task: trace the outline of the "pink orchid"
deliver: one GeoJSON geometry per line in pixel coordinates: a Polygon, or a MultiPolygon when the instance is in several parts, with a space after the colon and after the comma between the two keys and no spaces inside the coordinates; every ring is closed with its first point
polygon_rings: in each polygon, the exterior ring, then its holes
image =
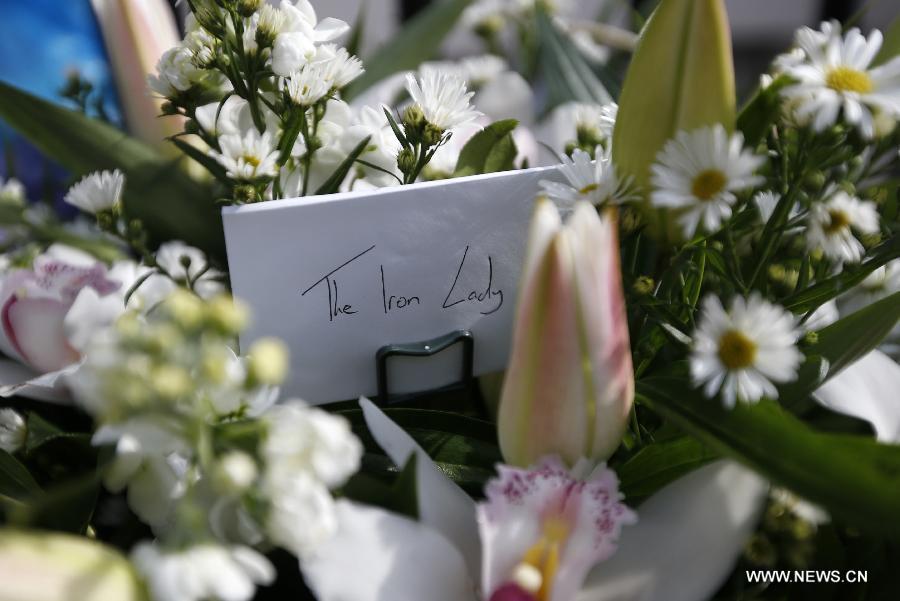
{"type": "MultiPolygon", "coordinates": [[[[23,386],[36,383],[52,389],[57,378],[80,360],[81,353],[93,331],[112,322],[124,307],[121,282],[111,277],[105,265],[76,250],[61,246],[55,246],[35,259],[31,269],[16,269],[6,274],[0,286],[0,350],[15,362],[2,361],[1,369],[3,385],[0,389],[0,395],[22,393],[23,386]]],[[[48,392],[51,398],[57,396],[48,392]]]]}
{"type": "Polygon", "coordinates": [[[640,518],[634,526],[634,513],[622,504],[615,475],[602,466],[580,479],[555,459],[546,460],[530,470],[501,466],[500,476],[487,487],[487,500],[479,505],[445,476],[413,439],[368,400],[360,401],[371,434],[397,465],[404,465],[415,453],[419,521],[344,499],[337,501],[338,533],[301,564],[306,581],[320,601],[610,601],[693,601],[708,597],[723,583],[756,523],[768,486],[752,473],[729,462],[716,462],[674,482],[646,500],[637,511],[640,518]]]}

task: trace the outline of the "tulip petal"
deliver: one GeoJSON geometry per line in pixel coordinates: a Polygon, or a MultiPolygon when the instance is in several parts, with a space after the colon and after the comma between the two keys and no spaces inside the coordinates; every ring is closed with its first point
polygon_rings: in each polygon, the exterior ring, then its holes
{"type": "Polygon", "coordinates": [[[587,419],[581,349],[577,327],[577,311],[573,281],[574,270],[571,232],[563,228],[553,238],[529,275],[525,276],[516,316],[510,360],[502,393],[498,419],[499,440],[505,461],[509,464],[524,467],[535,463],[545,455],[555,454],[571,465],[584,455],[590,426],[587,419]]]}
{"type": "Polygon", "coordinates": [[[378,444],[399,467],[405,465],[413,453],[417,454],[416,474],[420,522],[434,529],[453,543],[465,558],[470,573],[474,576],[480,575],[481,547],[476,519],[476,509],[474,501],[460,488],[443,474],[423,449],[401,428],[368,399],[360,398],[360,403],[368,428],[378,444]]]}
{"type": "Polygon", "coordinates": [[[592,204],[581,202],[576,207],[569,225],[576,249],[575,278],[578,296],[580,338],[585,346],[582,350],[583,356],[588,357],[590,371],[584,375],[591,383],[588,393],[588,423],[594,424],[589,449],[589,456],[598,460],[605,460],[618,448],[630,413],[634,396],[634,378],[621,270],[616,221],[611,217],[601,220],[592,204]]]}
{"type": "Polygon", "coordinates": [[[900,387],[900,365],[880,351],[873,351],[842,371],[817,390],[814,395],[815,399],[826,408],[870,422],[874,427],[878,440],[887,443],[900,443],[900,400],[897,395],[897,391],[900,387]]]}
{"type": "Polygon", "coordinates": [[[357,504],[343,499],[336,502],[338,532],[320,547],[314,555],[300,564],[305,580],[320,601],[475,601],[474,588],[461,554],[448,540],[424,525],[381,509],[357,504]]]}
{"type": "Polygon", "coordinates": [[[696,601],[710,598],[727,578],[746,541],[755,527],[766,496],[767,484],[750,471],[730,461],[720,461],[704,467],[668,485],[637,508],[638,523],[623,531],[617,553],[592,571],[577,601],[696,601]]]}

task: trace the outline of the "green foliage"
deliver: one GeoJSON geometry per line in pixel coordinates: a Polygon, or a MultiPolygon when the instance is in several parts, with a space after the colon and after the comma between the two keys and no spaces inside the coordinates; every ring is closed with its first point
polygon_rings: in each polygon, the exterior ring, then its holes
{"type": "Polygon", "coordinates": [[[619,89],[618,83],[605,71],[600,72],[603,79],[597,75],[571,40],[561,34],[544,11],[538,11],[537,16],[540,45],[540,63],[542,75],[546,80],[549,96],[549,108],[571,101],[589,103],[604,104],[612,102],[619,89]]]}
{"type": "Polygon", "coordinates": [[[518,124],[516,120],[510,119],[496,122],[486,127],[470,139],[463,148],[459,157],[454,175],[456,177],[513,170],[515,166],[514,161],[518,151],[512,135],[518,124]]]}
{"type": "Polygon", "coordinates": [[[179,239],[197,247],[218,258],[224,258],[224,238],[219,212],[214,203],[211,189],[188,176],[178,164],[164,157],[155,150],[105,123],[45,101],[6,84],[0,83],[0,117],[51,158],[57,161],[77,176],[104,169],[121,169],[127,178],[124,201],[127,217],[140,219],[156,242],[179,239]]]}
{"type": "Polygon", "coordinates": [[[719,455],[705,446],[697,439],[690,437],[681,437],[674,439],[650,444],[643,448],[616,469],[620,482],[620,486],[628,503],[633,505],[638,503],[671,482],[717,458],[719,455]]]}
{"type": "Polygon", "coordinates": [[[353,165],[359,157],[366,149],[372,136],[368,136],[359,142],[356,146],[337,168],[333,174],[316,190],[315,194],[318,195],[330,194],[338,192],[340,186],[348,174],[353,165]]]}
{"type": "Polygon", "coordinates": [[[764,89],[759,89],[741,111],[737,120],[737,127],[743,133],[747,147],[754,147],[764,140],[772,124],[776,122],[782,111],[782,100],[780,94],[782,89],[791,82],[786,76],[781,76],[764,89]]]}

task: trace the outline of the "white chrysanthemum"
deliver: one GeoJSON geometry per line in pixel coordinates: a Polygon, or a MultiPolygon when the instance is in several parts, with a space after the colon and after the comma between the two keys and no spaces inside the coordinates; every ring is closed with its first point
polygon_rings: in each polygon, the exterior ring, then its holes
{"type": "Polygon", "coordinates": [[[281,77],[287,77],[315,58],[317,44],[332,41],[344,34],[350,28],[345,22],[332,18],[328,18],[318,21],[315,11],[308,0],[296,0],[292,2],[282,2],[279,7],[283,18],[273,45],[271,64],[273,72],[281,77]]]}
{"type": "Polygon", "coordinates": [[[800,333],[795,318],[784,309],[765,300],[756,292],[748,298],[735,297],[727,313],[717,296],[709,296],[704,299],[700,322],[694,334],[693,349],[690,361],[691,372],[695,385],[704,387],[705,394],[711,398],[721,391],[722,400],[726,407],[732,408],[738,400],[748,403],[756,402],[765,397],[774,399],[779,396],[775,384],[793,381],[804,356],[795,346],[800,333]]]}
{"type": "Polygon", "coordinates": [[[331,83],[324,77],[324,63],[310,63],[302,67],[292,75],[289,79],[285,80],[285,90],[292,101],[300,107],[309,107],[314,105],[327,97],[331,90],[331,83]]]}
{"type": "Polygon", "coordinates": [[[330,44],[325,44],[317,48],[316,58],[312,61],[316,64],[321,63],[321,75],[329,84],[331,88],[342,89],[365,72],[362,61],[357,57],[350,54],[345,48],[330,44]]]}
{"type": "Polygon", "coordinates": [[[812,125],[816,130],[821,131],[835,124],[841,112],[845,121],[855,126],[865,138],[872,138],[875,134],[875,114],[885,113],[896,119],[900,114],[900,56],[872,69],[871,64],[882,46],[883,36],[877,29],[866,38],[854,27],[843,38],[830,32],[812,32],[797,40],[807,59],[797,64],[785,64],[784,72],[799,82],[783,90],[783,95],[794,103],[794,112],[800,120],[812,119],[812,125]]]}
{"type": "Polygon", "coordinates": [[[486,54],[486,55],[466,57],[459,62],[460,72],[470,86],[481,86],[488,82],[493,80],[503,73],[509,70],[508,62],[504,59],[494,55],[486,54]]]}
{"type": "Polygon", "coordinates": [[[232,135],[224,135],[219,138],[221,152],[211,151],[210,155],[218,161],[226,170],[228,176],[233,179],[246,181],[277,176],[278,172],[277,160],[278,155],[270,133],[259,134],[255,128],[251,128],[242,136],[236,134],[232,135]]]}
{"type": "Polygon", "coordinates": [[[0,202],[5,202],[15,204],[24,204],[25,198],[25,189],[22,183],[13,177],[5,180],[0,176],[0,202]]]}
{"type": "Polygon", "coordinates": [[[211,299],[228,291],[223,283],[226,278],[224,273],[219,270],[210,267],[210,261],[202,251],[181,241],[170,241],[160,245],[155,255],[156,261],[171,277],[180,282],[190,281],[193,291],[202,298],[211,299]]]}
{"type": "Polygon", "coordinates": [[[764,163],[765,159],[743,148],[743,135],[736,133],[729,136],[721,124],[688,132],[679,132],[676,137],[667,143],[657,156],[657,161],[652,168],[652,201],[656,206],[681,210],[679,221],[686,236],[693,236],[700,227],[708,231],[713,231],[732,215],[732,207],[736,200],[735,192],[749,188],[762,182],[763,178],[753,174],[764,163]]]}
{"type": "Polygon", "coordinates": [[[125,180],[121,170],[95,172],[84,177],[69,190],[65,197],[66,202],[86,212],[94,214],[114,209],[120,202],[125,180]]]}
{"type": "Polygon", "coordinates": [[[849,262],[859,262],[865,253],[864,247],[854,234],[854,230],[866,234],[877,233],[879,229],[879,217],[875,204],[870,201],[863,201],[839,190],[825,202],[816,203],[811,207],[806,235],[808,246],[811,250],[820,250],[830,259],[838,263],[849,262]]]}
{"type": "Polygon", "coordinates": [[[586,132],[590,137],[594,137],[601,141],[607,141],[612,139],[618,112],[618,106],[615,102],[603,105],[580,103],[574,106],[574,116],[576,133],[586,132]]]}
{"type": "Polygon", "coordinates": [[[177,45],[164,53],[157,63],[157,75],[148,75],[148,83],[151,90],[165,97],[171,97],[191,89],[203,75],[203,70],[197,67],[195,60],[195,55],[191,48],[184,45],[177,45]]]}
{"type": "Polygon", "coordinates": [[[19,413],[10,408],[2,408],[0,411],[0,449],[8,453],[14,453],[24,446],[26,438],[27,430],[25,421],[19,413]]]}
{"type": "Polygon", "coordinates": [[[358,469],[362,450],[361,444],[352,433],[346,420],[320,410],[308,407],[299,400],[274,406],[263,417],[268,426],[268,432],[262,450],[265,468],[261,489],[268,499],[270,507],[266,528],[271,539],[299,556],[307,555],[335,531],[336,523],[333,501],[328,489],[341,485],[358,469]]]}
{"type": "Polygon", "coordinates": [[[480,113],[473,108],[470,102],[475,93],[468,92],[464,81],[455,74],[429,69],[423,71],[418,79],[412,74],[407,74],[407,89],[415,104],[420,107],[427,121],[442,130],[450,130],[470,122],[479,117],[480,113]]]}
{"type": "Polygon", "coordinates": [[[583,200],[599,206],[607,203],[618,204],[635,198],[630,189],[630,178],[623,180],[618,177],[616,169],[609,153],[600,146],[596,148],[596,161],[586,152],[580,149],[575,150],[571,159],[564,157],[560,170],[568,181],[569,185],[542,179],[540,184],[545,194],[565,207],[571,207],[576,203],[583,200]]]}
{"type": "Polygon", "coordinates": [[[257,585],[268,585],[274,581],[276,573],[274,567],[263,555],[246,546],[225,546],[213,544],[201,544],[179,551],[163,551],[155,543],[142,542],[131,553],[132,563],[143,576],[154,601],[249,601],[254,597],[257,585]]]}

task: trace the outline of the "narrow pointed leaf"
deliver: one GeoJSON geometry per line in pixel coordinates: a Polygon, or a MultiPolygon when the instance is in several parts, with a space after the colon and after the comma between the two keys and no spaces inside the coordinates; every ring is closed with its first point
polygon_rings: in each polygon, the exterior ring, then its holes
{"type": "Polygon", "coordinates": [[[357,145],[329,178],[315,192],[316,195],[330,194],[337,192],[341,184],[346,178],[349,172],[356,160],[365,150],[371,139],[371,135],[360,141],[357,145]]]}
{"type": "Polygon", "coordinates": [[[513,170],[517,149],[511,134],[519,123],[515,120],[510,119],[496,122],[488,126],[471,138],[463,148],[460,154],[453,177],[513,170]]]}

